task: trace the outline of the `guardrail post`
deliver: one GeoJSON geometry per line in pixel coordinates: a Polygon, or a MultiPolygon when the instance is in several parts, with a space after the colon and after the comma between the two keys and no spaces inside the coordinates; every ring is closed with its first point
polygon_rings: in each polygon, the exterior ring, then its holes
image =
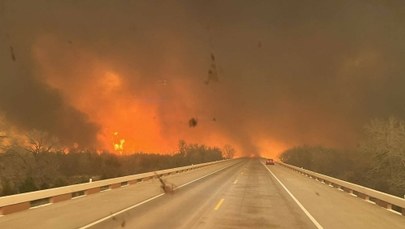
{"type": "Polygon", "coordinates": [[[153,176],[148,176],[150,177],[146,177],[141,180],[143,181],[147,181],[153,179],[153,176]]]}
{"type": "Polygon", "coordinates": [[[22,203],[14,204],[12,205],[4,206],[0,209],[0,213],[1,215],[5,215],[21,211],[29,209],[31,206],[30,207],[30,202],[24,202],[22,203]]]}
{"type": "Polygon", "coordinates": [[[72,197],[71,193],[66,193],[68,194],[64,194],[52,197],[51,198],[50,202],[53,203],[62,202],[60,201],[70,200],[72,197]]]}
{"type": "Polygon", "coordinates": [[[378,199],[374,202],[376,202],[376,204],[387,209],[392,209],[392,205],[391,204],[386,202],[382,200],[378,200],[378,199]]]}
{"type": "Polygon", "coordinates": [[[358,193],[357,196],[362,199],[368,201],[370,200],[370,197],[367,195],[363,193],[358,193]]]}
{"type": "Polygon", "coordinates": [[[118,183],[110,185],[110,189],[114,189],[119,188],[121,187],[121,183],[118,183]]]}
{"type": "Polygon", "coordinates": [[[88,195],[100,192],[100,188],[98,187],[90,189],[89,189],[85,191],[85,194],[88,195]]]}

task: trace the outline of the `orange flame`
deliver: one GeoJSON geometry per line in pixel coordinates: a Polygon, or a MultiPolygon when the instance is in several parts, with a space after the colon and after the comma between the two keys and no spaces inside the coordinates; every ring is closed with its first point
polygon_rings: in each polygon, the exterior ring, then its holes
{"type": "MultiPolygon", "coordinates": [[[[244,152],[239,151],[238,143],[233,141],[216,129],[216,122],[210,121],[198,126],[198,131],[189,129],[187,122],[190,118],[190,104],[194,104],[194,93],[188,84],[192,84],[185,79],[175,84],[168,80],[162,79],[151,82],[143,83],[141,87],[133,87],[134,82],[142,82],[145,77],[132,68],[128,69],[121,69],[111,61],[95,55],[82,47],[76,47],[73,51],[70,46],[66,47],[54,38],[45,36],[38,39],[33,48],[35,57],[38,62],[40,69],[46,83],[53,88],[57,89],[65,99],[74,107],[87,115],[94,122],[100,125],[100,130],[97,137],[100,143],[97,148],[117,153],[149,152],[158,153],[168,153],[176,151],[180,139],[190,142],[220,147],[226,144],[232,144],[241,156],[244,152]],[[176,100],[157,102],[152,100],[165,96],[161,91],[167,91],[171,98],[182,98],[181,104],[176,100]],[[68,61],[55,61],[61,56],[68,61]],[[169,109],[171,112],[161,112],[169,109]],[[64,63],[70,63],[66,67],[64,63]]],[[[262,147],[267,148],[269,144],[265,143],[262,147]]],[[[282,145],[277,148],[283,149],[282,145]]],[[[266,149],[262,151],[269,153],[266,149]]]]}

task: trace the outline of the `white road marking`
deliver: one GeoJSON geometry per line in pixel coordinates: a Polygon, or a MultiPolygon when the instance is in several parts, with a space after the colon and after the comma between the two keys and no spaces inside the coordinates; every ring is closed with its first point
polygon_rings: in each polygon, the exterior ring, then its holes
{"type": "Polygon", "coordinates": [[[398,215],[403,215],[401,213],[392,209],[386,209],[389,211],[398,215]]]}
{"type": "Polygon", "coordinates": [[[365,200],[366,202],[376,205],[376,203],[370,200],[365,200]]]}
{"type": "Polygon", "coordinates": [[[79,195],[81,196],[76,196],[71,198],[71,200],[85,197],[87,195],[79,195]]]}
{"type": "Polygon", "coordinates": [[[80,227],[80,229],[84,229],[89,228],[93,226],[97,225],[97,224],[109,219],[122,213],[126,211],[130,210],[148,202],[149,202],[164,195],[165,195],[165,193],[161,193],[161,194],[155,196],[141,202],[137,204],[131,206],[115,213],[105,217],[93,222],[82,227],[80,227]]]}
{"type": "Polygon", "coordinates": [[[323,228],[317,221],[305,208],[295,197],[286,187],[275,175],[265,164],[262,164],[269,172],[278,182],[285,190],[290,196],[297,204],[301,209],[308,217],[314,224],[318,229],[323,229],[323,228]]]}
{"type": "Polygon", "coordinates": [[[45,204],[40,205],[32,207],[28,208],[30,209],[35,209],[43,207],[48,206],[54,203],[47,203],[45,204]]]}
{"type": "MultiPolygon", "coordinates": [[[[136,204],[119,211],[107,216],[100,219],[84,226],[83,226],[78,229],[86,229],[96,225],[100,223],[116,216],[130,210],[135,208],[139,206],[149,202],[162,196],[166,194],[164,193],[162,193],[136,204]]],[[[209,176],[221,171],[231,166],[229,165],[225,167],[221,169],[220,169],[208,174],[196,179],[179,186],[174,189],[175,190],[179,189],[193,183],[202,179],[209,176]]]]}

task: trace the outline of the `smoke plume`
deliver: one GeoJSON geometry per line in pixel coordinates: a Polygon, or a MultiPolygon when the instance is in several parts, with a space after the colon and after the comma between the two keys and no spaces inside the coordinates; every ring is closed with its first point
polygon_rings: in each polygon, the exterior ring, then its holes
{"type": "Polygon", "coordinates": [[[288,147],[301,144],[319,144],[338,147],[352,147],[362,127],[369,119],[394,115],[405,119],[404,63],[405,59],[405,4],[401,1],[213,1],[160,1],[156,4],[148,1],[47,1],[9,0],[0,5],[1,46],[0,63],[0,107],[9,122],[24,130],[35,128],[49,132],[66,142],[107,148],[112,146],[113,135],[124,138],[127,151],[174,151],[179,140],[217,145],[233,144],[244,155],[273,155],[288,147]],[[198,124],[191,129],[188,122],[192,119],[198,120],[198,124]]]}

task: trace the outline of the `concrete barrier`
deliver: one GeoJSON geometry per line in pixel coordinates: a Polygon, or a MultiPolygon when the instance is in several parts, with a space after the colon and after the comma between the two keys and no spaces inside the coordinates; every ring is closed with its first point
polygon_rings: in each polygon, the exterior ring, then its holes
{"type": "Polygon", "coordinates": [[[0,198],[0,215],[5,215],[25,210],[43,205],[55,203],[68,200],[75,198],[93,194],[110,189],[114,189],[138,183],[139,182],[149,180],[155,178],[156,174],[165,176],[171,174],[175,174],[216,164],[231,161],[229,160],[221,160],[217,161],[211,162],[163,170],[115,178],[97,181],[55,188],[37,191],[19,194],[1,197],[0,198]]]}
{"type": "Polygon", "coordinates": [[[405,216],[405,199],[385,193],[362,186],[331,177],[308,170],[291,165],[281,162],[276,163],[288,168],[296,171],[311,178],[317,179],[319,181],[354,195],[365,200],[373,202],[380,206],[385,208],[389,210],[397,212],[405,216]]]}

